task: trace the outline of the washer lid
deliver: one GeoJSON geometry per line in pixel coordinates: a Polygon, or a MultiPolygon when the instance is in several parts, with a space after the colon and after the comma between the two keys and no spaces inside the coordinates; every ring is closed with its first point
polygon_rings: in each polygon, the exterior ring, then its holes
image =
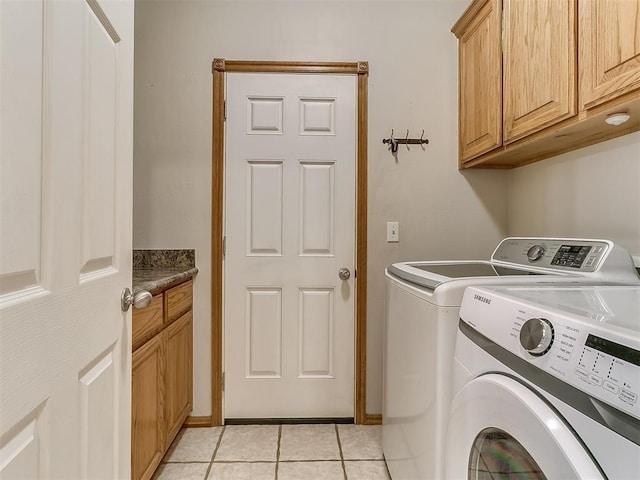
{"type": "Polygon", "coordinates": [[[524,269],[519,269],[485,263],[444,263],[440,264],[411,262],[407,264],[422,271],[433,273],[451,278],[462,278],[492,276],[519,275],[538,275],[541,273],[528,271],[524,269]]]}
{"type": "Polygon", "coordinates": [[[550,274],[550,272],[537,272],[525,269],[514,268],[486,261],[448,261],[444,262],[403,262],[390,265],[387,269],[391,274],[415,284],[423,286],[433,290],[445,282],[457,279],[466,278],[498,277],[503,276],[524,276],[550,274]]]}

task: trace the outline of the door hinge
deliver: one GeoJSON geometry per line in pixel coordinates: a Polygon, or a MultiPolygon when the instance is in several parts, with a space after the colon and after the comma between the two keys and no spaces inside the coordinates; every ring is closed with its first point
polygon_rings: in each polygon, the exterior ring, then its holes
{"type": "Polygon", "coordinates": [[[226,122],[227,118],[227,102],[228,101],[224,100],[223,109],[224,115],[224,119],[226,122]]]}
{"type": "Polygon", "coordinates": [[[222,379],[221,386],[223,393],[225,390],[225,377],[226,379],[225,373],[227,372],[222,372],[222,379]]]}
{"type": "Polygon", "coordinates": [[[222,251],[223,257],[226,257],[226,236],[223,237],[222,246],[222,251]]]}

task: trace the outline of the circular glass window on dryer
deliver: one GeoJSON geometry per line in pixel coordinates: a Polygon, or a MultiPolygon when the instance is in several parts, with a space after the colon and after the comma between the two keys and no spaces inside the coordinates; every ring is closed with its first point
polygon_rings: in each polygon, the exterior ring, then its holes
{"type": "Polygon", "coordinates": [[[486,428],[479,433],[474,442],[469,461],[469,469],[468,476],[469,480],[547,480],[545,476],[534,459],[515,438],[502,430],[495,428],[486,428]]]}

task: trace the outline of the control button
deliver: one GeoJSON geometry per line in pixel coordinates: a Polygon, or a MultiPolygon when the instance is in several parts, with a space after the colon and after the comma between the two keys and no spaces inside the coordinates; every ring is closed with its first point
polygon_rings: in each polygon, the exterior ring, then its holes
{"type": "Polygon", "coordinates": [[[522,325],[519,336],[522,347],[529,353],[534,356],[542,356],[550,350],[554,340],[554,330],[550,321],[544,318],[530,318],[522,325]]]}
{"type": "Polygon", "coordinates": [[[582,379],[582,380],[587,381],[589,376],[587,371],[579,367],[576,367],[575,370],[575,374],[582,379]]]}
{"type": "Polygon", "coordinates": [[[538,260],[543,256],[546,251],[545,247],[541,245],[533,245],[527,252],[527,257],[530,262],[533,262],[538,260]]]}
{"type": "Polygon", "coordinates": [[[596,375],[590,373],[589,378],[590,383],[594,384],[598,386],[601,386],[603,382],[602,378],[596,375]]]}
{"type": "Polygon", "coordinates": [[[623,401],[631,404],[635,404],[637,400],[637,394],[626,389],[622,388],[620,392],[619,398],[623,401]]]}
{"type": "Polygon", "coordinates": [[[585,265],[587,267],[592,267],[595,262],[595,257],[589,257],[585,265]]]}
{"type": "Polygon", "coordinates": [[[611,382],[605,380],[603,384],[603,388],[608,391],[614,394],[617,394],[619,390],[619,387],[611,382]]]}

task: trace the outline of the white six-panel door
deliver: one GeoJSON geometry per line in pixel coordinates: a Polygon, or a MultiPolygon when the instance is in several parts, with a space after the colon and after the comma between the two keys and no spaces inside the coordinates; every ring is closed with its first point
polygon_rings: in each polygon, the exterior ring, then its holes
{"type": "Polygon", "coordinates": [[[120,312],[120,295],[123,287],[131,286],[132,134],[133,56],[133,0],[0,0],[0,469],[0,478],[47,479],[125,479],[130,477],[130,403],[131,333],[130,314],[120,312]]]}
{"type": "Polygon", "coordinates": [[[225,209],[226,252],[224,273],[225,289],[224,319],[225,418],[354,417],[354,311],[356,128],[357,79],[355,75],[259,74],[230,73],[226,76],[227,94],[225,209]],[[339,278],[340,268],[350,269],[351,277],[345,280],[339,278]]]}

